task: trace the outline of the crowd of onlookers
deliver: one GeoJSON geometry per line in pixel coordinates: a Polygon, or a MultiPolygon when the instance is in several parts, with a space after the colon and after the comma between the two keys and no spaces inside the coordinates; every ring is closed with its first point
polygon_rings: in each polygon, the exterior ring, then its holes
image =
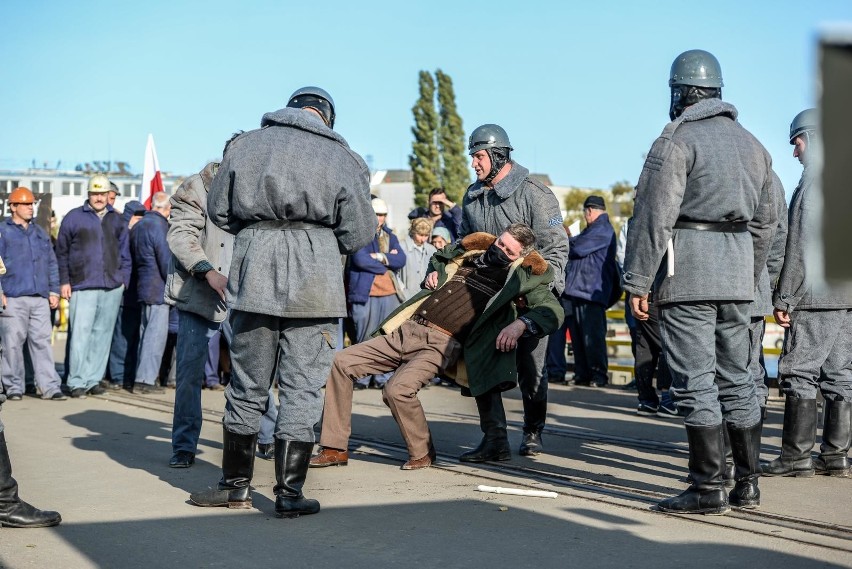
{"type": "MultiPolygon", "coordinates": [[[[49,235],[31,222],[34,197],[26,188],[20,188],[9,198],[12,214],[5,223],[19,230],[4,233],[0,253],[12,270],[2,278],[6,312],[0,322],[4,351],[2,374],[4,388],[10,400],[18,400],[26,393],[40,394],[44,399],[59,400],[123,389],[139,394],[160,393],[176,384],[175,352],[180,311],[168,299],[166,289],[172,256],[167,239],[171,204],[165,192],[154,193],[147,206],[136,200],[128,201],[120,212],[114,206],[119,191],[105,176],[97,175],[90,180],[88,198],[84,205],[71,211],[49,235]],[[59,298],[69,301],[68,338],[62,374],[56,373],[49,343],[52,327],[59,322],[59,298]],[[27,222],[26,233],[39,244],[25,264],[18,259],[23,249],[14,245],[23,222],[27,222]],[[38,287],[23,291],[16,283],[31,277],[26,273],[32,264],[38,287]],[[34,305],[20,315],[22,302],[34,305]]],[[[385,223],[388,212],[386,201],[374,196],[371,203],[378,219],[374,241],[347,258],[345,271],[348,316],[341,329],[351,343],[363,342],[394,309],[421,290],[433,253],[456,241],[461,229],[461,210],[440,187],[429,192],[427,207],[417,207],[408,214],[408,234],[398,237],[385,223]]],[[[546,371],[551,382],[603,386],[607,384],[606,311],[621,293],[615,268],[616,240],[602,197],[592,195],[583,206],[588,230],[572,237],[566,225],[566,237],[572,244],[565,291],[559,296],[567,317],[562,327],[550,336],[546,371]],[[574,359],[572,379],[567,380],[566,341],[570,341],[574,359]]],[[[229,361],[226,338],[218,329],[209,341],[203,388],[222,391],[229,380],[229,361]]],[[[659,349],[653,358],[642,358],[641,387],[647,391],[659,358],[659,349]]],[[[359,379],[354,388],[383,388],[390,374],[359,379]]],[[[673,416],[677,410],[664,389],[662,409],[673,416]]],[[[637,333],[631,328],[634,343],[644,355],[643,332],[637,333]]],[[[622,231],[618,261],[622,263],[626,224],[622,231]]],[[[660,369],[665,387],[667,376],[664,362],[660,369]]],[[[452,386],[447,378],[434,380],[452,386]]]]}
{"type": "MultiPolygon", "coordinates": [[[[11,214],[4,223],[17,231],[4,231],[0,253],[10,271],[0,279],[4,290],[3,305],[6,311],[0,321],[0,339],[3,345],[2,380],[7,397],[14,402],[31,393],[55,401],[124,389],[137,394],[161,393],[176,384],[175,350],[177,343],[179,309],[169,303],[165,291],[172,259],[167,239],[171,206],[168,195],[161,191],[150,197],[149,207],[136,200],[126,202],[121,212],[114,207],[119,189],[101,174],[90,178],[86,203],[70,212],[48,233],[34,223],[35,198],[27,188],[19,188],[9,199],[11,214]],[[65,358],[57,373],[51,345],[52,331],[60,323],[60,298],[67,301],[67,340],[65,358]],[[39,247],[17,248],[18,232],[24,240],[33,240],[39,247]],[[22,290],[18,281],[31,280],[37,275],[35,288],[22,290]],[[24,311],[18,309],[22,303],[33,304],[24,311]],[[19,258],[26,249],[27,259],[19,258]]],[[[363,341],[392,310],[419,291],[433,253],[458,239],[461,222],[461,208],[449,200],[443,189],[435,189],[428,195],[428,205],[411,210],[407,235],[400,238],[384,223],[389,210],[381,198],[371,200],[378,222],[374,241],[346,260],[347,301],[349,317],[342,328],[352,343],[363,341]]],[[[223,390],[229,379],[229,360],[225,335],[216,330],[209,342],[203,385],[209,390],[223,390]]],[[[359,381],[355,388],[382,387],[388,377],[369,377],[359,381]]]]}
{"type": "MultiPolygon", "coordinates": [[[[138,201],[127,202],[121,212],[113,208],[119,190],[105,176],[97,174],[89,180],[88,197],[83,205],[70,211],[50,234],[33,222],[34,195],[26,188],[19,188],[8,198],[12,215],[6,219],[0,253],[8,270],[0,280],[4,290],[4,312],[0,320],[0,338],[3,346],[2,379],[7,398],[13,402],[29,392],[52,401],[124,388],[135,393],[156,393],[175,385],[174,353],[176,342],[178,312],[164,301],[164,292],[171,256],[166,239],[170,207],[169,196],[161,191],[152,196],[148,207],[138,201]],[[54,326],[60,322],[60,298],[67,301],[67,344],[61,375],[57,372],[50,340],[54,326]]],[[[210,343],[208,388],[220,390],[219,339],[210,343]]]]}

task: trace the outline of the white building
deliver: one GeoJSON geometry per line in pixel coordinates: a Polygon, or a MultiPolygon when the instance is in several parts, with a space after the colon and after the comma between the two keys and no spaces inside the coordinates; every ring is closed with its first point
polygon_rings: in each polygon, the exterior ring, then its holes
{"type": "MultiPolygon", "coordinates": [[[[51,207],[59,220],[72,209],[81,205],[86,200],[88,180],[93,174],[104,173],[118,187],[120,194],[116,201],[116,209],[121,210],[127,201],[138,199],[142,181],[142,174],[135,175],[125,171],[113,172],[62,170],[43,168],[32,168],[24,170],[0,170],[0,196],[4,201],[4,216],[9,214],[5,197],[15,189],[22,186],[28,188],[35,194],[51,194],[51,207]]],[[[176,176],[161,172],[165,192],[171,194],[183,180],[183,176],[176,176]]]]}

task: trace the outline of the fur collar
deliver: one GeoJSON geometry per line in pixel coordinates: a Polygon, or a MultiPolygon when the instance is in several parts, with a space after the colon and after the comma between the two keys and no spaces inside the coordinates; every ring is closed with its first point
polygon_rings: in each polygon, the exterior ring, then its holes
{"type": "Polygon", "coordinates": [[[681,117],[684,122],[689,122],[701,120],[720,115],[725,115],[733,120],[737,120],[738,112],[734,106],[719,99],[705,99],[685,109],[681,117]]]}
{"type": "Polygon", "coordinates": [[[329,138],[338,142],[347,148],[350,148],[341,135],[326,126],[322,119],[315,115],[302,109],[290,108],[285,108],[264,114],[261,121],[261,128],[272,126],[288,126],[329,138]]]}
{"type": "MultiPolygon", "coordinates": [[[[467,252],[465,256],[467,256],[471,253],[484,251],[496,241],[496,236],[485,232],[474,232],[461,239],[461,245],[467,252]]],[[[533,275],[541,275],[546,272],[548,265],[544,258],[536,251],[532,251],[522,259],[521,266],[530,268],[533,275]]]]}

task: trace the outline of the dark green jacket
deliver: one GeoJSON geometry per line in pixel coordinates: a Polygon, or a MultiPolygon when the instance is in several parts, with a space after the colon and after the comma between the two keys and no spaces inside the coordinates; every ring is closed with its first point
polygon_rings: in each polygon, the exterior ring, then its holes
{"type": "MultiPolygon", "coordinates": [[[[444,372],[476,397],[496,387],[506,391],[517,384],[516,351],[501,352],[496,349],[496,339],[500,331],[520,316],[525,316],[536,324],[538,338],[544,338],[561,325],[565,315],[560,304],[548,287],[554,276],[554,271],[540,255],[535,251],[513,263],[504,286],[491,300],[472,328],[463,347],[462,356],[444,372]]],[[[480,254],[497,239],[491,233],[473,233],[435,253],[430,264],[439,274],[438,287],[443,286],[456,271],[464,258],[480,254]]],[[[376,334],[388,334],[413,315],[420,304],[435,291],[424,289],[398,308],[382,324],[376,334]]]]}

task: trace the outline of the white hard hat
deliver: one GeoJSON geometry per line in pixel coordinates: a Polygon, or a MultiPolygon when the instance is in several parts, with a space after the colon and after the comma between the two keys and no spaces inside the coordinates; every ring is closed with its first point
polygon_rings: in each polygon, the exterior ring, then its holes
{"type": "Polygon", "coordinates": [[[382,214],[388,215],[388,209],[387,205],[385,201],[379,198],[374,198],[371,202],[372,207],[374,211],[377,215],[382,214]]]}
{"type": "Polygon", "coordinates": [[[108,193],[111,189],[110,184],[106,175],[98,174],[91,177],[88,184],[88,193],[108,193]]]}

